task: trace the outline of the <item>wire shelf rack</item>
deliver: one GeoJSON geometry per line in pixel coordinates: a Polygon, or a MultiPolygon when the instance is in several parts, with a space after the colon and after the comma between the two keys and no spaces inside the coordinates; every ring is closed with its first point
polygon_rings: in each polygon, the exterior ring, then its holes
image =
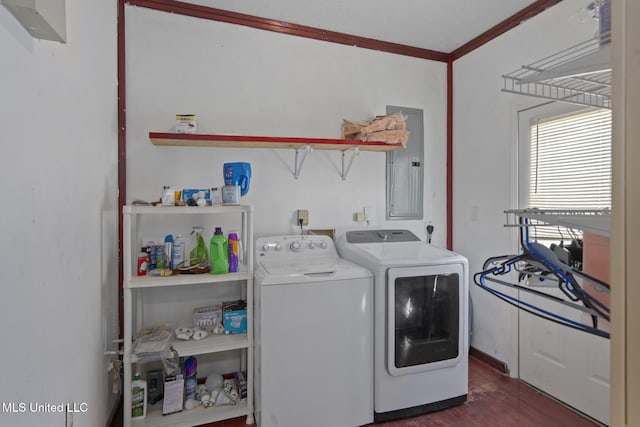
{"type": "Polygon", "coordinates": [[[609,109],[611,108],[611,54],[610,33],[606,33],[597,38],[589,40],[520,68],[510,73],[503,75],[503,92],[513,93],[558,101],[609,109]]]}
{"type": "Polygon", "coordinates": [[[523,209],[505,210],[506,220],[505,227],[521,227],[524,225],[519,222],[519,218],[526,218],[530,221],[524,226],[531,227],[563,227],[567,229],[577,230],[606,237],[610,235],[610,209],[604,209],[556,210],[546,209],[528,208],[530,209],[523,209]]]}

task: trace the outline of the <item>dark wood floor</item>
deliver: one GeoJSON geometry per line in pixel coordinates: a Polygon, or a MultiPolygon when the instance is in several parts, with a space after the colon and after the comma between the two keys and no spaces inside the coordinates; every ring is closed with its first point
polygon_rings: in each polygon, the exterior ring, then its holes
{"type": "MultiPolygon", "coordinates": [[[[519,381],[504,375],[475,358],[470,358],[469,367],[469,390],[467,402],[463,405],[429,414],[391,422],[375,424],[376,427],[593,427],[597,424],[519,381]]],[[[206,427],[245,427],[246,417],[215,423],[206,425],[206,427]]]]}

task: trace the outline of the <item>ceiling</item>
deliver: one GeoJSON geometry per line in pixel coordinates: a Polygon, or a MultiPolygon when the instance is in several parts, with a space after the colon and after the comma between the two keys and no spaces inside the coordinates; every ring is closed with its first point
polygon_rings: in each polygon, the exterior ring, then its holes
{"type": "Polygon", "coordinates": [[[316,0],[312,1],[290,0],[257,0],[249,1],[227,0],[190,0],[190,3],[312,27],[383,41],[442,52],[450,53],[536,1],[532,0],[379,0],[316,0]]]}

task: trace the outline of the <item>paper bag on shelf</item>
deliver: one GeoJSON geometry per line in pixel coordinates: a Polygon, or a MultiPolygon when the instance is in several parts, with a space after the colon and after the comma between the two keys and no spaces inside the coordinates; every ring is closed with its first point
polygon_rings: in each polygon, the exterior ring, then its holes
{"type": "Polygon", "coordinates": [[[394,145],[401,145],[405,147],[408,139],[409,133],[406,129],[406,117],[400,112],[384,116],[379,116],[372,120],[366,123],[357,123],[345,120],[342,123],[342,138],[347,139],[361,140],[365,142],[370,141],[383,142],[394,145]]]}

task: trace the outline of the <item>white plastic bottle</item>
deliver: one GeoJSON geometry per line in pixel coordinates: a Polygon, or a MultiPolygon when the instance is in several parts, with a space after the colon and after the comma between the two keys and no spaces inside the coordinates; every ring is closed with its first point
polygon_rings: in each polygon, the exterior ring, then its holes
{"type": "Polygon", "coordinates": [[[131,420],[140,420],[145,418],[147,411],[147,385],[146,381],[141,379],[139,373],[136,373],[133,379],[132,384],[131,411],[131,420]]]}
{"type": "Polygon", "coordinates": [[[174,240],[171,255],[171,259],[172,269],[176,269],[179,267],[184,267],[189,265],[184,263],[185,259],[185,239],[181,235],[177,235],[174,240]]]}

